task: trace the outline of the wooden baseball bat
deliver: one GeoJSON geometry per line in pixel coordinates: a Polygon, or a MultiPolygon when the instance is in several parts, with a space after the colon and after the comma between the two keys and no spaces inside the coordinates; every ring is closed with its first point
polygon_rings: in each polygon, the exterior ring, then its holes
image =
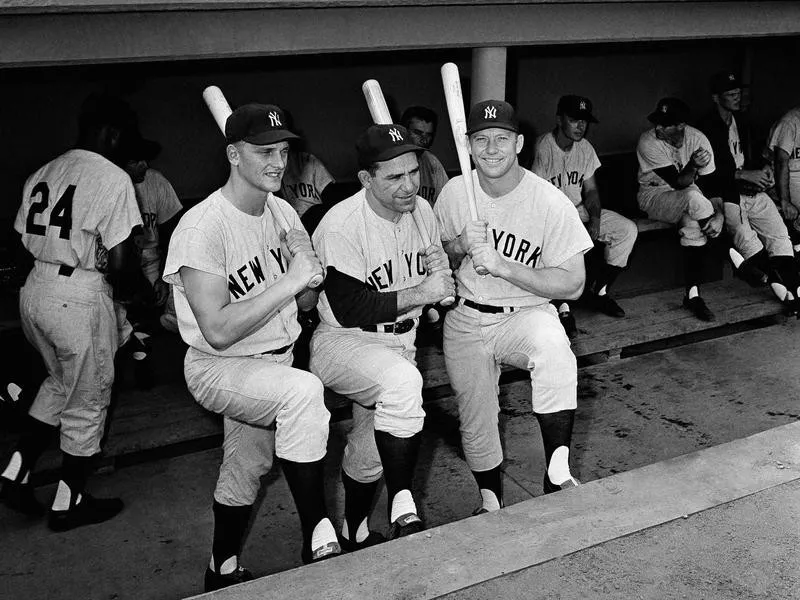
{"type": "MultiPolygon", "coordinates": [[[[389,109],[378,80],[371,79],[366,81],[362,85],[362,91],[365,97],[370,113],[375,124],[391,124],[393,123],[389,109]]],[[[422,216],[420,212],[416,209],[411,213],[419,233],[426,248],[431,245],[431,240],[422,216]]],[[[448,296],[439,303],[447,307],[455,302],[455,296],[448,296]]]]}
{"type": "MultiPolygon", "coordinates": [[[[207,106],[219,128],[224,136],[225,130],[226,122],[232,111],[228,102],[219,87],[215,86],[209,86],[204,89],[202,96],[207,106]]],[[[281,230],[288,232],[291,228],[291,226],[272,196],[268,194],[266,202],[268,209],[278,224],[281,230]]],[[[322,283],[323,279],[322,274],[317,274],[310,279],[307,285],[311,288],[316,288],[322,283]]]]}
{"type": "MultiPolygon", "coordinates": [[[[468,145],[465,110],[458,67],[453,63],[446,63],[441,68],[441,75],[446,103],[465,190],[469,204],[471,219],[475,221],[479,220],[468,145]]],[[[478,266],[475,272],[484,277],[488,272],[485,268],[478,266]]]]}

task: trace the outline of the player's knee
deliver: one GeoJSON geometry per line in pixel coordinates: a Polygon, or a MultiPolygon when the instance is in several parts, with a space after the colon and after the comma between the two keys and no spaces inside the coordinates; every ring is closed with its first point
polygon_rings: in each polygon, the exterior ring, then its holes
{"type": "Polygon", "coordinates": [[[629,219],[623,219],[620,224],[620,237],[623,242],[632,246],[635,242],[638,236],[638,229],[636,223],[629,219]]]}
{"type": "Polygon", "coordinates": [[[295,396],[306,401],[313,402],[324,399],[324,387],[321,381],[317,376],[307,372],[298,370],[296,378],[292,382],[292,386],[295,396]]]}
{"type": "Polygon", "coordinates": [[[400,393],[408,395],[420,395],[422,390],[423,382],[422,376],[417,368],[411,363],[406,361],[398,362],[386,371],[382,388],[393,393],[400,393]]]}
{"type": "Polygon", "coordinates": [[[710,200],[703,195],[699,190],[693,189],[686,190],[688,205],[688,213],[691,218],[696,220],[706,218],[714,214],[714,207],[710,200]]]}

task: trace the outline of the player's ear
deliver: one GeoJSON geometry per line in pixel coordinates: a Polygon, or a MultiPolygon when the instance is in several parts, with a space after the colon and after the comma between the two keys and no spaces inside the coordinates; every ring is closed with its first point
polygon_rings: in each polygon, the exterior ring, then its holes
{"type": "Polygon", "coordinates": [[[361,184],[365,189],[369,189],[371,185],[372,178],[368,171],[363,169],[358,172],[358,179],[361,184]]]}
{"type": "Polygon", "coordinates": [[[239,151],[237,147],[233,144],[228,144],[226,148],[226,155],[228,160],[231,165],[238,166],[240,158],[239,151]]]}
{"type": "Polygon", "coordinates": [[[524,135],[520,133],[517,135],[516,144],[516,154],[520,153],[524,145],[524,135]]]}

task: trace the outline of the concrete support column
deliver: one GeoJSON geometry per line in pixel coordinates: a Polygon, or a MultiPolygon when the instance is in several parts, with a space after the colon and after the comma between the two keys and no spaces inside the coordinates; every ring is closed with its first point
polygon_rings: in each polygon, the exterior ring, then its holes
{"type": "Polygon", "coordinates": [[[471,105],[484,100],[493,99],[506,100],[506,83],[507,47],[491,47],[489,48],[475,48],[472,52],[471,105]]]}

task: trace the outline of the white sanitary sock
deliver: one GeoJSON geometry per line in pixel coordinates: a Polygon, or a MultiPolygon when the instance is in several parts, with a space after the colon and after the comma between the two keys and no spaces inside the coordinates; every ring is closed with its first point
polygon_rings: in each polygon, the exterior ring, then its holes
{"type": "Polygon", "coordinates": [[[394,497],[392,501],[392,506],[390,522],[394,523],[399,517],[409,513],[417,514],[417,509],[410,491],[405,489],[398,492],[394,497]]]}
{"type": "Polygon", "coordinates": [[[568,462],[569,456],[569,450],[567,446],[560,446],[553,452],[547,472],[550,482],[556,485],[559,485],[572,478],[570,471],[568,462]]]}

